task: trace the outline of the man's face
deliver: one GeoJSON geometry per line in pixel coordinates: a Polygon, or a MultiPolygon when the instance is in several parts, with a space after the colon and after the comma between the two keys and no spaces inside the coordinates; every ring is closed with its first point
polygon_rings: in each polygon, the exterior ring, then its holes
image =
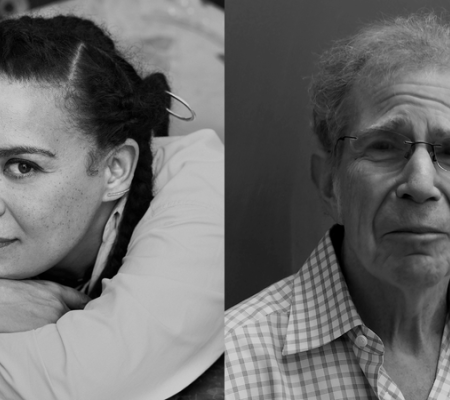
{"type": "MultiPolygon", "coordinates": [[[[335,218],[346,227],[343,248],[344,266],[357,266],[378,280],[397,287],[432,287],[450,275],[450,172],[441,170],[433,162],[424,144],[415,145],[413,153],[401,169],[393,170],[382,168],[371,160],[352,153],[347,138],[342,145],[342,161],[337,172],[335,186],[336,199],[335,218]]],[[[355,91],[355,104],[358,104],[357,118],[348,134],[354,136],[376,127],[386,127],[408,137],[412,141],[440,142],[443,136],[450,136],[450,73],[418,72],[405,75],[370,90],[360,88],[355,91]]]]}

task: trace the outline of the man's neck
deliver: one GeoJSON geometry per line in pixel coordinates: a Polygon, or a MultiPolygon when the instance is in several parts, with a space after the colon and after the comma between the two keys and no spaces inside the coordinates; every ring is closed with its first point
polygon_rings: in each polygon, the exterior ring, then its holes
{"type": "Polygon", "coordinates": [[[372,275],[362,265],[356,265],[355,260],[344,259],[341,265],[349,291],[357,310],[365,324],[381,338],[386,347],[399,350],[413,354],[419,354],[434,343],[439,346],[447,315],[447,293],[449,280],[447,279],[432,287],[398,287],[383,281],[372,275]]]}
{"type": "Polygon", "coordinates": [[[450,278],[443,280],[433,287],[400,287],[381,281],[366,270],[355,257],[352,257],[345,253],[343,244],[344,232],[342,227],[335,226],[331,231],[331,237],[335,251],[355,306],[364,323],[382,339],[385,346],[406,350],[405,345],[412,352],[420,352],[431,343],[432,337],[437,338],[439,343],[442,336],[447,314],[447,293],[450,278]]]}

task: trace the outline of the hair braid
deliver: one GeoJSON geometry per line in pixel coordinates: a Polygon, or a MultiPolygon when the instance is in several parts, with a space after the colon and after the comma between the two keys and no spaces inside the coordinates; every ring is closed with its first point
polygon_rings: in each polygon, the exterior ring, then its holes
{"type": "MultiPolygon", "coordinates": [[[[113,249],[109,255],[107,262],[101,274],[90,292],[92,298],[98,297],[101,293],[101,280],[104,278],[110,278],[116,275],[122,264],[123,259],[126,254],[131,236],[137,224],[145,214],[153,198],[153,173],[152,164],[153,158],[151,152],[148,132],[152,131],[161,136],[167,136],[168,124],[168,114],[165,110],[159,110],[163,117],[157,119],[158,123],[148,128],[149,130],[144,134],[135,138],[139,146],[139,157],[120,225],[113,249]]],[[[156,93],[155,86],[164,92],[170,88],[164,75],[159,73],[155,73],[146,78],[143,83],[143,89],[153,89],[152,93],[156,93]]],[[[138,93],[135,99],[139,105],[134,109],[140,109],[143,105],[142,95],[138,93]]],[[[165,106],[170,107],[170,97],[165,95],[166,101],[165,106]]],[[[157,101],[157,99],[152,99],[152,101],[157,101]]],[[[130,98],[125,101],[129,102],[130,98]]]]}
{"type": "MultiPolygon", "coordinates": [[[[135,227],[147,210],[153,197],[153,180],[152,163],[153,159],[150,148],[150,141],[152,134],[156,136],[168,136],[169,115],[166,109],[170,107],[171,99],[167,93],[170,89],[165,76],[161,73],[154,73],[141,80],[136,73],[133,67],[115,51],[106,52],[102,49],[95,49],[91,57],[107,58],[102,64],[112,63],[110,69],[115,71],[115,76],[123,83],[121,90],[115,81],[111,90],[114,94],[109,102],[104,104],[96,110],[91,109],[91,118],[97,119],[97,125],[103,124],[107,121],[108,130],[105,130],[105,135],[98,137],[100,148],[106,148],[108,143],[120,144],[124,142],[128,136],[137,141],[139,148],[139,157],[115,243],[102,272],[89,294],[94,298],[101,294],[101,282],[103,278],[110,278],[117,274],[128,248],[128,244],[135,227]],[[120,142],[116,142],[116,138],[120,138],[120,142]],[[116,105],[111,109],[112,104],[116,105]]],[[[95,86],[88,91],[93,95],[106,86],[102,79],[98,82],[94,79],[89,84],[95,86]]],[[[90,120],[86,125],[91,125],[90,120]]]]}

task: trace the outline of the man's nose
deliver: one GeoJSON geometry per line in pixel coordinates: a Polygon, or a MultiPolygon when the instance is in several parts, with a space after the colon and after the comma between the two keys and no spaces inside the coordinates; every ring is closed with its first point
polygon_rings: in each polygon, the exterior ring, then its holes
{"type": "Polygon", "coordinates": [[[411,151],[411,154],[402,172],[399,184],[396,191],[398,197],[403,198],[408,198],[418,203],[423,203],[429,200],[436,201],[440,199],[442,195],[441,191],[436,186],[436,182],[438,178],[435,163],[432,158],[432,154],[427,144],[421,143],[417,143],[411,151]]]}

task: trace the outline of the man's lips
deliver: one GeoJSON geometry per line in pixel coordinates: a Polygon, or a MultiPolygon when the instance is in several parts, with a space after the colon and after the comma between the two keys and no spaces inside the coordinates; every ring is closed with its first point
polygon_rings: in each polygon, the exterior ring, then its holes
{"type": "Polygon", "coordinates": [[[405,233],[424,234],[430,233],[439,234],[443,234],[447,233],[443,231],[434,227],[420,226],[416,226],[412,227],[403,227],[392,230],[387,233],[405,233]]]}
{"type": "Polygon", "coordinates": [[[449,234],[448,233],[434,227],[422,226],[415,226],[411,227],[403,227],[399,228],[391,229],[381,236],[386,238],[390,238],[396,240],[436,240],[445,236],[449,234]]]}
{"type": "Polygon", "coordinates": [[[15,242],[18,239],[14,239],[2,238],[0,236],[0,248],[5,247],[15,242]]]}

